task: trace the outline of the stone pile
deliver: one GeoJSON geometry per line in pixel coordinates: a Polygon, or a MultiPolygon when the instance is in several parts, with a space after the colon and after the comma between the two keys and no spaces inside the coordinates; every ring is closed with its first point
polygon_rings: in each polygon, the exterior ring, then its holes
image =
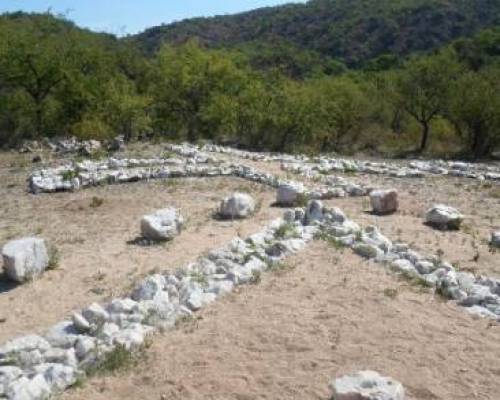
{"type": "Polygon", "coordinates": [[[229,155],[237,157],[254,161],[264,161],[269,162],[273,161],[282,162],[304,162],[310,159],[306,156],[302,155],[297,156],[283,153],[276,153],[254,152],[240,150],[229,147],[222,146],[211,144],[206,144],[200,149],[204,152],[211,152],[229,155]]]}
{"type": "Polygon", "coordinates": [[[202,151],[221,153],[255,161],[282,162],[285,170],[292,171],[299,174],[313,176],[317,173],[326,174],[337,172],[348,173],[352,172],[367,173],[402,178],[422,178],[428,175],[448,175],[456,177],[463,177],[481,180],[500,180],[500,167],[497,163],[493,164],[459,162],[455,161],[433,160],[424,161],[420,160],[382,162],[336,158],[321,156],[312,158],[302,155],[295,155],[264,153],[237,150],[229,147],[214,145],[204,145],[202,151]]]}
{"type": "MultiPolygon", "coordinates": [[[[277,188],[287,182],[271,174],[259,171],[253,168],[238,164],[227,163],[215,165],[195,162],[187,163],[175,158],[161,159],[120,159],[110,158],[110,159],[98,162],[88,160],[52,168],[37,170],[28,177],[28,190],[33,193],[50,193],[60,191],[73,191],[83,188],[108,184],[115,184],[157,179],[194,177],[208,177],[233,176],[277,188]]],[[[305,194],[310,199],[328,199],[347,196],[362,196],[367,194],[369,190],[359,186],[333,180],[329,183],[321,185],[305,194]]]]}
{"type": "Polygon", "coordinates": [[[83,373],[106,358],[107,354],[118,348],[134,351],[141,347],[148,336],[156,331],[172,328],[179,319],[189,316],[203,307],[230,292],[237,286],[254,282],[260,274],[302,248],[313,238],[317,228],[303,224],[306,212],[301,208],[301,212],[293,212],[293,219],[276,219],[264,230],[245,239],[235,238],[226,247],[212,251],[206,256],[174,273],[156,274],[149,276],[137,285],[129,297],[115,299],[104,305],[95,303],[71,316],[71,320],[64,321],[54,326],[44,335],[28,335],[11,340],[0,347],[0,398],[31,400],[46,399],[74,384],[83,373]]]}
{"type": "Polygon", "coordinates": [[[215,163],[219,161],[214,157],[204,152],[199,150],[197,146],[188,143],[184,143],[180,145],[170,144],[166,145],[165,149],[181,156],[190,160],[190,162],[198,164],[203,163],[215,163]]]}
{"type": "Polygon", "coordinates": [[[423,178],[429,175],[450,175],[448,176],[471,178],[481,180],[500,180],[500,169],[497,165],[477,164],[469,163],[447,162],[437,160],[425,161],[415,161],[407,163],[403,162],[380,162],[344,159],[334,159],[323,157],[319,157],[308,163],[300,162],[287,163],[283,164],[283,169],[297,173],[311,175],[315,173],[326,174],[335,172],[348,173],[364,173],[380,175],[385,175],[397,178],[423,178]]]}

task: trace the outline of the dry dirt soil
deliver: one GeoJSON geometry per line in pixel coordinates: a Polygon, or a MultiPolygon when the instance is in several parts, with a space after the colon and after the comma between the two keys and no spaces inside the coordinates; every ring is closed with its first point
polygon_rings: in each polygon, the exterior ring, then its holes
{"type": "MultiPolygon", "coordinates": [[[[334,377],[364,369],[373,369],[403,382],[410,400],[498,400],[500,391],[500,324],[474,317],[450,302],[446,302],[428,290],[400,280],[380,266],[360,259],[349,251],[335,248],[316,240],[297,255],[288,259],[282,271],[264,274],[260,283],[239,289],[181,324],[174,330],[154,337],[150,346],[140,354],[140,362],[131,369],[112,374],[95,376],[61,396],[65,400],[180,399],[260,399],[329,399],[328,383],[334,377]]],[[[281,210],[270,206],[274,199],[273,190],[233,178],[190,179],[100,187],[73,193],[35,196],[25,193],[26,163],[20,162],[18,155],[1,153],[0,161],[0,245],[12,238],[28,234],[39,234],[60,250],[60,266],[30,284],[14,287],[4,282],[0,284],[0,327],[0,343],[16,335],[39,331],[64,318],[74,309],[124,293],[145,274],[154,270],[173,269],[194,260],[208,250],[223,245],[236,235],[246,236],[261,229],[269,220],[281,214],[281,210]],[[138,234],[138,221],[143,214],[168,205],[180,207],[187,218],[187,227],[180,237],[165,246],[142,247],[131,243],[138,234]],[[220,198],[236,190],[247,190],[260,200],[261,207],[256,216],[246,221],[221,222],[210,217],[220,198]],[[94,197],[104,201],[96,208],[94,197]]],[[[396,187],[400,193],[401,211],[391,216],[375,217],[370,214],[366,198],[331,200],[327,204],[338,206],[361,225],[376,224],[390,238],[404,240],[426,255],[439,253],[460,268],[499,277],[498,254],[489,253],[486,242],[492,229],[500,227],[498,187],[455,178],[437,178],[414,180],[348,175],[352,181],[379,187],[396,187]],[[422,213],[433,202],[441,202],[458,207],[467,217],[464,228],[458,232],[438,232],[422,224],[422,213]]],[[[277,163],[241,161],[247,164],[285,176],[277,163]]]]}

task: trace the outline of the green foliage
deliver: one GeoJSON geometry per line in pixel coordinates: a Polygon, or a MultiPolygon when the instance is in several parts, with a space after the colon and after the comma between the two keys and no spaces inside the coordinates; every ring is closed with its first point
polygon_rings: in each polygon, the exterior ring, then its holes
{"type": "MultiPolygon", "coordinates": [[[[495,26],[498,21],[500,5],[497,1],[483,0],[466,1],[461,0],[312,0],[302,4],[289,4],[284,6],[263,8],[241,14],[191,19],[168,25],[154,27],[132,38],[151,56],[165,43],[184,43],[186,39],[197,37],[203,44],[213,48],[241,48],[247,50],[256,66],[268,68],[270,61],[295,77],[302,75],[304,71],[314,71],[316,67],[310,69],[311,59],[320,58],[313,63],[321,70],[326,60],[337,60],[351,67],[361,67],[371,60],[385,55],[406,56],[413,53],[437,49],[457,38],[470,36],[482,28],[495,26]],[[262,52],[262,56],[254,57],[256,51],[262,52]],[[287,51],[286,47],[299,50],[287,51]]],[[[389,60],[379,59],[379,67],[389,60]]]]}
{"type": "Polygon", "coordinates": [[[452,94],[449,98],[449,116],[456,126],[458,133],[462,135],[474,157],[478,158],[490,155],[500,140],[500,68],[488,68],[477,73],[469,71],[464,74],[452,85],[452,94]]]}
{"type": "Polygon", "coordinates": [[[137,364],[139,353],[134,353],[121,345],[117,345],[114,349],[109,352],[105,354],[104,358],[96,365],[92,369],[87,372],[89,376],[94,376],[100,374],[105,374],[114,373],[120,371],[126,370],[131,368],[137,364]]]}
{"type": "MultiPolygon", "coordinates": [[[[24,139],[70,135],[82,138],[109,139],[121,133],[128,140],[152,136],[156,139],[224,142],[260,150],[299,152],[337,151],[352,154],[355,150],[382,151],[398,154],[409,150],[458,151],[475,158],[489,156],[500,144],[500,46],[499,28],[489,28],[475,33],[481,26],[491,27],[499,6],[490,1],[390,0],[313,0],[303,4],[263,9],[232,16],[190,20],[146,31],[137,37],[121,40],[79,28],[67,20],[47,14],[5,14],[0,17],[0,146],[16,144],[24,139]],[[148,59],[138,50],[137,43],[156,55],[148,59]]],[[[73,179],[72,173],[66,173],[64,179],[73,179]]]]}

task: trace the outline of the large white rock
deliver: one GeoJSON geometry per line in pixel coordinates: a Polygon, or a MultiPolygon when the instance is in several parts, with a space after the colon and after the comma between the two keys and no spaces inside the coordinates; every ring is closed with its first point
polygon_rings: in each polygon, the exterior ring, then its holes
{"type": "Polygon", "coordinates": [[[380,376],[377,372],[371,371],[362,371],[353,375],[341,377],[329,383],[333,393],[333,400],[404,400],[405,395],[403,386],[398,382],[387,377],[380,376]]]}
{"type": "Polygon", "coordinates": [[[184,221],[177,209],[173,208],[166,208],[155,212],[152,214],[144,216],[141,221],[141,232],[144,238],[152,240],[171,240],[175,237],[180,234],[184,221]]]}
{"type": "Polygon", "coordinates": [[[255,210],[255,204],[254,200],[250,195],[243,193],[235,193],[230,196],[222,200],[219,210],[219,215],[224,218],[243,218],[247,217],[252,214],[255,210]]]}
{"type": "Polygon", "coordinates": [[[397,191],[393,189],[387,190],[375,190],[370,193],[370,199],[372,208],[374,213],[379,214],[388,214],[397,211],[399,205],[398,200],[398,195],[397,191]]]}
{"type": "Polygon", "coordinates": [[[464,217],[458,210],[452,207],[440,204],[432,206],[426,213],[425,218],[426,223],[441,229],[458,229],[464,217]]]}
{"type": "Polygon", "coordinates": [[[34,278],[42,273],[47,267],[49,263],[49,256],[43,239],[31,237],[10,241],[3,247],[2,252],[5,272],[8,277],[13,280],[21,283],[34,278]]]}
{"type": "Polygon", "coordinates": [[[290,182],[282,184],[278,187],[277,194],[277,198],[276,202],[280,205],[287,206],[291,206],[296,204],[300,197],[304,195],[305,191],[304,187],[301,183],[295,182],[290,182]]]}

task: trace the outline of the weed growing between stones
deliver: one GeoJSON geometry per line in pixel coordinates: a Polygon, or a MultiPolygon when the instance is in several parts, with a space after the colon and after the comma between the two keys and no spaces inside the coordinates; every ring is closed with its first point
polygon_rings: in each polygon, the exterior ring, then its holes
{"type": "Polygon", "coordinates": [[[74,178],[78,176],[78,173],[74,170],[67,170],[69,171],[64,171],[61,175],[63,180],[66,181],[72,180],[74,178]]]}
{"type": "Polygon", "coordinates": [[[337,250],[342,251],[345,249],[345,246],[336,238],[330,235],[323,231],[319,231],[315,234],[314,239],[317,240],[321,240],[325,242],[331,247],[332,247],[337,250]]]}
{"type": "Polygon", "coordinates": [[[256,285],[260,283],[262,279],[262,275],[261,271],[257,270],[253,270],[252,272],[252,276],[250,280],[250,283],[254,285],[256,285]]]}
{"type": "Polygon", "coordinates": [[[208,287],[208,283],[209,285],[207,278],[203,273],[193,271],[189,273],[189,278],[190,276],[191,280],[197,283],[203,287],[208,287]]]}
{"type": "Polygon", "coordinates": [[[59,267],[60,259],[60,254],[58,249],[55,245],[51,245],[48,249],[48,255],[49,259],[47,269],[49,270],[53,270],[58,268],[59,267]]]}
{"type": "Polygon", "coordinates": [[[295,238],[299,236],[295,226],[293,223],[288,222],[282,224],[277,228],[275,232],[275,236],[278,238],[283,239],[295,238]]]}

